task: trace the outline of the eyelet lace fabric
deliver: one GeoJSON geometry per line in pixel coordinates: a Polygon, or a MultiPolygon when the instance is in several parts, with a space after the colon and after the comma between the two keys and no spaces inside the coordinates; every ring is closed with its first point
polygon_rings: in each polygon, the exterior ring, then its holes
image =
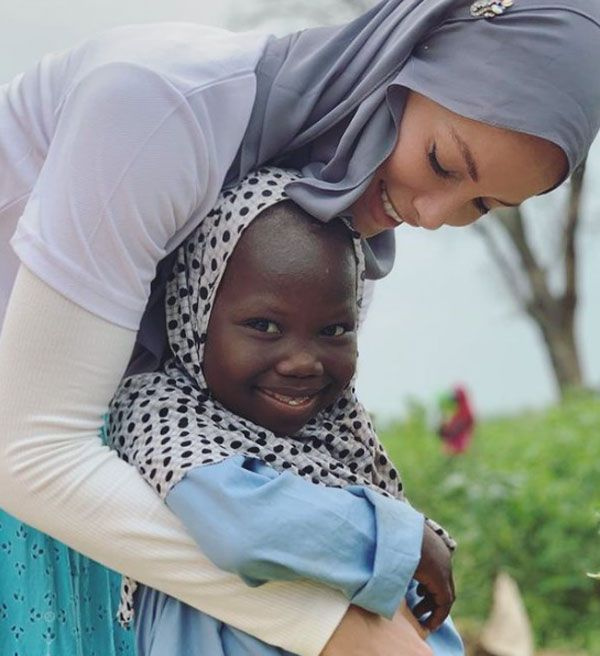
{"type": "Polygon", "coordinates": [[[0,656],[134,656],[134,633],[123,629],[115,620],[119,598],[120,576],[0,510],[0,656]]]}
{"type": "Polygon", "coordinates": [[[63,544],[0,511],[0,655],[5,656],[134,656],[134,634],[120,627],[115,620],[118,604],[120,576],[70,549],[63,544]]]}

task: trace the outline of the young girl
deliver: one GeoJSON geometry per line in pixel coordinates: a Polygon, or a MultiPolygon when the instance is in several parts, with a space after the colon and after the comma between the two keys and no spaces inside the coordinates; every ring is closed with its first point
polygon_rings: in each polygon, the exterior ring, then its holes
{"type": "MultiPolygon", "coordinates": [[[[108,436],[122,458],[133,464],[186,525],[201,548],[220,568],[236,573],[254,587],[269,580],[313,579],[340,589],[353,604],[391,618],[405,597],[412,574],[424,584],[425,598],[415,612],[434,611],[428,625],[436,629],[446,615],[439,573],[448,569],[450,538],[431,522],[423,542],[422,517],[404,501],[401,481],[374,433],[368,414],[357,401],[352,384],[356,363],[356,333],[365,267],[360,242],[341,221],[322,225],[285,199],[284,187],[299,175],[278,169],[261,169],[223,196],[201,226],[180,249],[167,292],[167,324],[172,355],[158,372],[130,377],[122,383],[111,405],[108,436]]],[[[282,652],[148,587],[137,590],[137,639],[140,656],[170,654],[273,654],[282,652]]],[[[433,647],[444,656],[463,653],[459,640],[449,622],[429,637],[433,647]]]]}

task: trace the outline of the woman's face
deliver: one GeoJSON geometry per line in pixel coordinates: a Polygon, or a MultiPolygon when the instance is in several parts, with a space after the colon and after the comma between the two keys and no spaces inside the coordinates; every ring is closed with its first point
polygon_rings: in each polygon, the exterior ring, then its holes
{"type": "Polygon", "coordinates": [[[484,124],[458,115],[426,97],[411,91],[408,96],[396,146],[387,160],[379,167],[365,192],[351,208],[356,229],[366,238],[404,223],[417,227],[436,229],[443,225],[462,226],[470,224],[491,209],[515,205],[554,186],[564,177],[567,170],[567,159],[559,147],[544,139],[484,124]]]}

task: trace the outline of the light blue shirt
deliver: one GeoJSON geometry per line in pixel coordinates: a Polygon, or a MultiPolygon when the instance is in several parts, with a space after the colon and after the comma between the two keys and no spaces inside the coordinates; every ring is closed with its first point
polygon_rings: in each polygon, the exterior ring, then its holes
{"type": "MultiPolygon", "coordinates": [[[[220,568],[237,574],[252,587],[270,580],[312,579],[338,589],[354,604],[381,615],[391,617],[405,596],[412,606],[417,600],[411,580],[419,560],[423,530],[423,516],[406,503],[391,499],[362,486],[339,488],[319,486],[288,472],[279,473],[261,462],[239,455],[218,464],[195,468],[169,492],[165,502],[183,522],[205,555],[220,568]]],[[[152,589],[141,587],[136,594],[136,633],[139,656],[233,656],[289,654],[152,589]]],[[[428,641],[438,656],[463,656],[462,644],[451,622],[447,621],[428,641]]]]}

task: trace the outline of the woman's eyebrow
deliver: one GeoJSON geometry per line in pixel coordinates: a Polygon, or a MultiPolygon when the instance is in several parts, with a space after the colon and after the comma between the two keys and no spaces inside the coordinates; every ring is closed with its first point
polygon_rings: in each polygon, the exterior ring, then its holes
{"type": "MultiPolygon", "coordinates": [[[[465,141],[460,136],[452,126],[450,126],[450,132],[462,155],[470,178],[475,182],[479,182],[479,175],[476,163],[472,153],[465,141]]],[[[517,207],[521,203],[514,203],[506,202],[496,198],[494,198],[495,201],[506,207],[517,207]]]]}
{"type": "Polygon", "coordinates": [[[475,182],[479,182],[479,176],[477,166],[474,158],[468,146],[452,126],[450,126],[450,132],[462,155],[466,165],[470,178],[475,182]]]}

